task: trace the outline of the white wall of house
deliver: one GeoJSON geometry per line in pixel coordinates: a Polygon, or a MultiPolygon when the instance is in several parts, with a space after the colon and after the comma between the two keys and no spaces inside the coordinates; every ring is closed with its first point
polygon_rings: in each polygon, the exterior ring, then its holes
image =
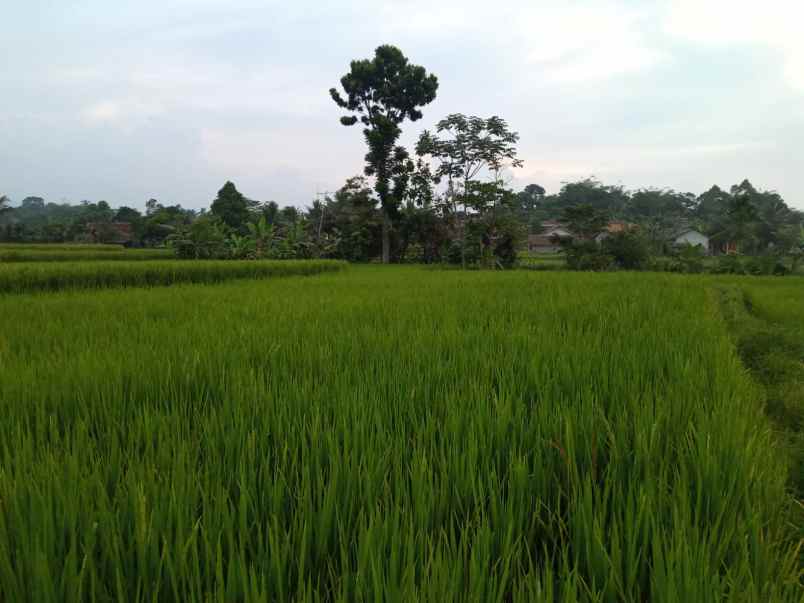
{"type": "Polygon", "coordinates": [[[699,245],[705,249],[708,249],[709,245],[709,238],[705,235],[699,232],[691,230],[681,234],[674,241],[676,245],[680,245],[689,244],[694,246],[699,245]]]}

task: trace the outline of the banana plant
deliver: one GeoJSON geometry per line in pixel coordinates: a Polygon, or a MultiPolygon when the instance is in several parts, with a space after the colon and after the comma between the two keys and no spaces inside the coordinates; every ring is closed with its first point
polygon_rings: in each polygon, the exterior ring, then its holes
{"type": "Polygon", "coordinates": [[[268,222],[264,215],[255,223],[249,223],[248,226],[249,231],[255,245],[255,250],[257,257],[269,257],[275,244],[276,234],[274,224],[268,222]]]}

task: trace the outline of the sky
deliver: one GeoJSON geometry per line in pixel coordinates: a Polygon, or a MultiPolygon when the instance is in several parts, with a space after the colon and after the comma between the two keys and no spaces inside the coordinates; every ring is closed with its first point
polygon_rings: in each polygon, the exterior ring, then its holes
{"type": "Polygon", "coordinates": [[[716,183],[724,188],[748,178],[756,187],[779,191],[789,204],[804,210],[804,36],[800,35],[804,6],[799,0],[613,0],[609,1],[487,0],[294,0],[4,0],[0,28],[0,190],[17,202],[31,194],[53,201],[106,200],[112,204],[142,207],[149,198],[193,208],[207,207],[225,181],[231,179],[248,198],[304,207],[320,192],[337,190],[347,178],[362,172],[365,148],[359,127],[345,128],[338,122],[341,112],[328,95],[354,59],[370,57],[377,45],[391,43],[439,78],[438,95],[418,122],[403,124],[403,143],[412,147],[421,131],[451,113],[503,117],[520,136],[519,154],[525,165],[508,175],[514,190],[536,182],[553,194],[565,182],[591,177],[632,189],[651,186],[700,193],[716,183]]]}

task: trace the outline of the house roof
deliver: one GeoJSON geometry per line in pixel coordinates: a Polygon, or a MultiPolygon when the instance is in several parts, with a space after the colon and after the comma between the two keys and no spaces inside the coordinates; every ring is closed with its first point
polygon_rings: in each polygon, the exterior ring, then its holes
{"type": "Polygon", "coordinates": [[[689,227],[679,229],[672,234],[672,239],[676,239],[686,234],[691,233],[696,233],[700,235],[708,238],[709,237],[697,229],[689,227]]]}
{"type": "Polygon", "coordinates": [[[557,244],[554,236],[541,234],[535,235],[532,234],[528,236],[528,245],[531,246],[542,246],[540,247],[556,246],[557,244]]]}

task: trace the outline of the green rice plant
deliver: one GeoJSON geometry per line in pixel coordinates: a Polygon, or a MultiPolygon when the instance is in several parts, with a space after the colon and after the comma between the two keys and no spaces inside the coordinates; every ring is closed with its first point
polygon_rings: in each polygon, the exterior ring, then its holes
{"type": "Polygon", "coordinates": [[[741,365],[709,277],[661,274],[441,271],[416,268],[358,267],[309,279],[240,280],[216,285],[7,296],[0,298],[0,601],[52,601],[797,601],[802,600],[796,542],[791,536],[792,500],[786,490],[789,461],[778,449],[760,403],[760,391],[741,365]]]}
{"type": "Polygon", "coordinates": [[[175,254],[169,249],[128,249],[118,245],[41,244],[37,245],[11,244],[0,244],[0,263],[21,262],[65,262],[72,261],[147,260],[168,259],[175,258],[175,254]]]}
{"type": "Polygon", "coordinates": [[[163,286],[179,283],[212,283],[241,278],[264,278],[280,276],[309,275],[327,271],[340,270],[347,266],[346,262],[331,260],[276,261],[234,261],[212,260],[184,261],[178,260],[162,260],[151,262],[91,262],[31,263],[0,265],[0,294],[7,293],[15,294],[27,292],[72,289],[163,286]]]}
{"type": "Polygon", "coordinates": [[[86,251],[103,252],[117,252],[127,249],[123,246],[118,244],[76,243],[28,243],[4,242],[0,244],[0,251],[53,251],[76,252],[86,251]]]}

